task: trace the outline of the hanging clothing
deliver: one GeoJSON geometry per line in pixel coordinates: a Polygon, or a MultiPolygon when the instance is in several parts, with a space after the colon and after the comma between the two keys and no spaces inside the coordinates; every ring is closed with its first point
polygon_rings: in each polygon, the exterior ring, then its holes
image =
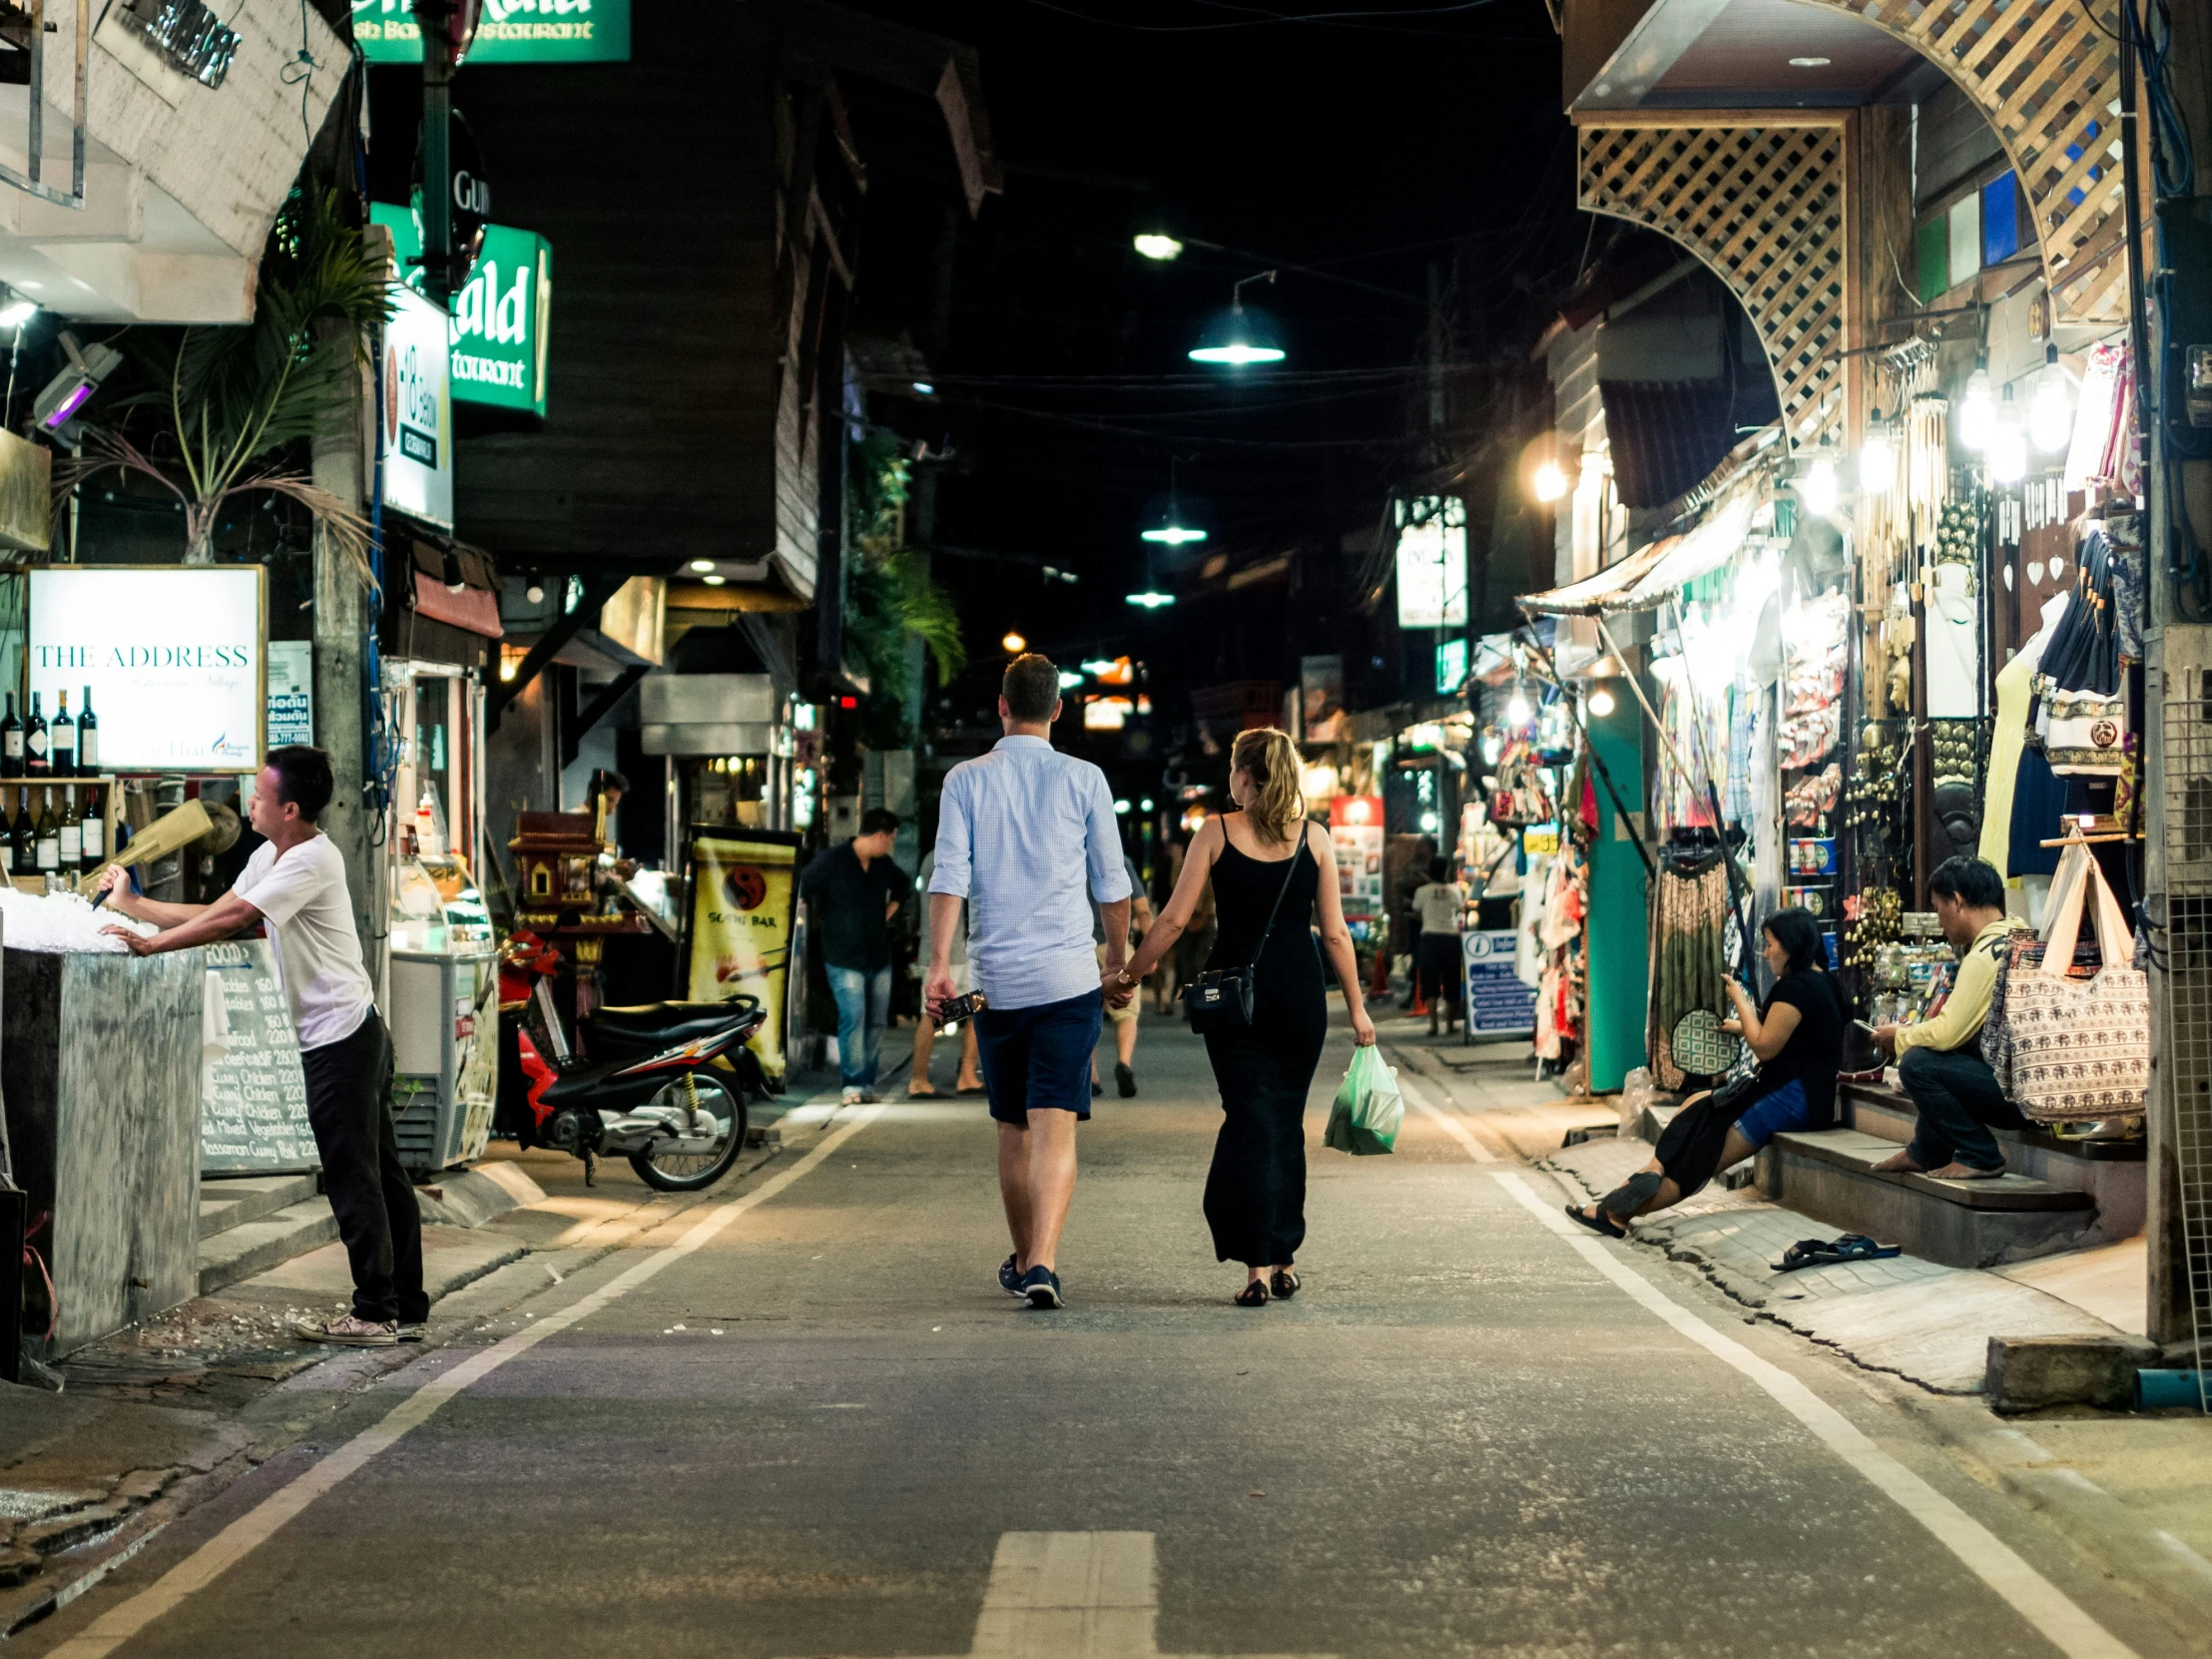
{"type": "Polygon", "coordinates": [[[2037,631],[1995,676],[1996,714],[1986,775],[1987,781],[1978,853],[2004,876],[2016,874],[2010,862],[2013,802],[2034,702],[2033,681],[2058,618],[2037,631]]]}
{"type": "Polygon", "coordinates": [[[1674,1024],[1693,1008],[1725,1012],[1724,937],[1729,916],[1729,883],[1721,854],[1716,852],[1694,861],[1670,860],[1661,864],[1651,897],[1650,994],[1647,1021],[1647,1049],[1656,1078],[1664,1089],[1680,1089],[1687,1076],[1673,1058],[1671,1043],[1674,1024]]]}

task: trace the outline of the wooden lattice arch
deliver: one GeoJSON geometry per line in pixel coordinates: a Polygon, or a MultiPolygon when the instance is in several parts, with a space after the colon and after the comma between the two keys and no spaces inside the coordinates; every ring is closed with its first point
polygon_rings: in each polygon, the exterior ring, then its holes
{"type": "Polygon", "coordinates": [[[2118,5],[2105,0],[1803,0],[1872,23],[1943,69],[1980,110],[2007,153],[2029,203],[2058,321],[2095,323],[2125,320],[2124,205],[2118,138],[2118,5]]]}
{"type": "Polygon", "coordinates": [[[1794,447],[1816,444],[1827,434],[1841,434],[1845,417],[1846,236],[1845,221],[1846,132],[1842,120],[1763,121],[1758,125],[1660,125],[1648,119],[1614,125],[1592,115],[1579,130],[1578,206],[1650,227],[1695,253],[1732,288],[1756,328],[1775,376],[1784,427],[1794,447]]]}

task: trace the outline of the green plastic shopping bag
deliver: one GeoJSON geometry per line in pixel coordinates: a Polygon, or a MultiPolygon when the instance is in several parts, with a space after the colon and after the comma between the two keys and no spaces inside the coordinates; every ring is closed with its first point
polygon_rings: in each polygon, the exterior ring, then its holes
{"type": "Polygon", "coordinates": [[[1325,1136],[1325,1145],[1356,1155],[1391,1154],[1402,1121],[1403,1105],[1393,1070],[1382,1061],[1376,1045],[1358,1047],[1334,1101],[1325,1136]]]}

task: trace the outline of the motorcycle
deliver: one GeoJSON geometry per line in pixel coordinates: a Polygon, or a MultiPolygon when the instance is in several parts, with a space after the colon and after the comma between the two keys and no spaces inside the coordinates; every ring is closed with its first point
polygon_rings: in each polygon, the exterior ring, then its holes
{"type": "Polygon", "coordinates": [[[756,1057],[744,1046],[766,1017],[758,999],[748,996],[713,1003],[671,1002],[602,1009],[578,1022],[583,1055],[573,1053],[551,995],[560,953],[525,931],[511,937],[501,959],[502,1057],[498,1127],[526,1146],[541,1145],[571,1152],[585,1163],[587,1185],[595,1185],[598,1159],[625,1156],[642,1180],[661,1192],[696,1192],[710,1187],[730,1170],[745,1146],[749,1127],[748,1098],[764,1099],[772,1092],[756,1057]]]}

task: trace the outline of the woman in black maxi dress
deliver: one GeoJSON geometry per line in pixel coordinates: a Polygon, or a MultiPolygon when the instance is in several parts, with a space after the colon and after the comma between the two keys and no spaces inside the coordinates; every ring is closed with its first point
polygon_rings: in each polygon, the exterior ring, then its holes
{"type": "Polygon", "coordinates": [[[1327,831],[1306,823],[1298,790],[1296,752],[1280,731],[1242,733],[1233,751],[1232,793],[1242,811],[1210,820],[1194,841],[1175,894],[1133,960],[1106,988],[1110,996],[1132,990],[1186,923],[1205,879],[1212,879],[1220,932],[1208,965],[1220,970],[1255,964],[1253,1023],[1210,1032],[1205,1039],[1225,1112],[1205,1190],[1204,1208],[1219,1260],[1244,1263],[1249,1281],[1236,1301],[1247,1308],[1296,1293],[1300,1283],[1292,1265],[1305,1236],[1305,1110],[1328,1029],[1326,986],[1315,930],[1317,903],[1322,937],[1345,988],[1357,1042],[1376,1040],[1360,994],[1357,965],[1343,917],[1333,850],[1327,831]]]}

